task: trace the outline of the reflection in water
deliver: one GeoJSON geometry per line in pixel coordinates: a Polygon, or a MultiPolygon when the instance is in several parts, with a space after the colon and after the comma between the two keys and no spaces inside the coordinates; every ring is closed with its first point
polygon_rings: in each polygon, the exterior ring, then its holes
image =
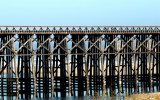
{"type": "MultiPolygon", "coordinates": [[[[46,100],[114,100],[117,98],[115,97],[100,97],[92,96],[78,97],[74,97],[70,96],[72,97],[60,97],[46,98],[37,98],[33,99],[35,98],[29,99],[27,100],[43,100],[41,99],[46,100]]],[[[12,99],[9,97],[8,98],[8,100],[12,100],[13,99],[14,100],[17,99],[13,97],[12,99]]],[[[21,100],[26,100],[24,99],[18,99],[21,100]]],[[[5,98],[6,100],[7,98],[7,97],[5,98]]]]}
{"type": "MultiPolygon", "coordinates": [[[[130,94],[141,93],[146,93],[150,92],[150,88],[149,82],[145,81],[147,82],[138,82],[137,86],[135,83],[136,82],[122,82],[122,84],[120,85],[118,85],[118,82],[109,86],[108,85],[105,91],[105,96],[102,96],[102,90],[98,90],[94,91],[94,89],[91,91],[89,91],[89,95],[91,96],[86,96],[86,91],[83,91],[84,96],[73,96],[73,94],[70,96],[66,95],[66,97],[61,97],[61,92],[57,92],[58,94],[56,98],[56,92],[55,95],[54,93],[55,97],[51,98],[51,93],[49,93],[49,98],[42,97],[44,96],[43,91],[42,89],[40,96],[41,94],[41,97],[38,96],[39,95],[37,92],[37,96],[35,96],[33,95],[35,94],[31,94],[29,98],[31,98],[28,100],[42,100],[40,99],[46,100],[50,99],[57,100],[90,100],[88,99],[97,100],[120,100],[118,99],[122,100],[126,97],[132,95],[130,94]],[[92,96],[91,94],[92,92],[92,96]]],[[[22,100],[26,100],[20,97],[22,97],[20,93],[18,96],[10,96],[4,93],[4,96],[1,96],[1,100],[13,100],[17,99],[22,100]]],[[[159,83],[158,81],[154,81],[153,83],[153,87],[151,89],[152,91],[151,92],[159,92],[160,88],[158,83],[159,83]]],[[[75,94],[78,95],[78,91],[75,91],[75,94]]],[[[6,90],[2,92],[7,92],[6,90]]],[[[25,95],[24,93],[23,95],[25,95]]]]}

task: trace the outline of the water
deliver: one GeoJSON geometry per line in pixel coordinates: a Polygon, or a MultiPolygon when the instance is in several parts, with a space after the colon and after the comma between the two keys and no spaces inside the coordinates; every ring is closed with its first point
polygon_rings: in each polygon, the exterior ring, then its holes
{"type": "MultiPolygon", "coordinates": [[[[155,81],[153,81],[153,87],[150,87],[150,85],[149,81],[144,80],[139,80],[137,86],[134,81],[127,82],[127,80],[123,82],[122,83],[120,86],[118,82],[112,83],[107,83],[105,92],[105,96],[102,96],[102,89],[101,89],[94,91],[94,82],[92,82],[92,90],[89,89],[89,96],[86,96],[86,92],[84,89],[83,94],[85,96],[78,96],[78,89],[77,91],[73,91],[73,86],[72,88],[72,92],[70,97],[68,97],[68,92],[66,92],[66,97],[61,97],[61,92],[55,91],[54,93],[55,97],[53,98],[51,98],[51,90],[49,90],[50,93],[48,95],[49,98],[45,98],[43,89],[44,89],[42,84],[41,87],[41,91],[40,95],[38,91],[39,89],[38,85],[37,88],[37,95],[38,96],[34,97],[33,90],[33,85],[31,85],[31,93],[28,98],[34,98],[29,100],[48,100],[86,100],[90,99],[95,100],[124,100],[124,98],[130,96],[131,94],[144,93],[154,92],[158,92],[160,91],[160,87],[159,80],[155,81]],[[75,94],[72,93],[75,92],[75,94]]],[[[4,96],[1,95],[2,92],[2,88],[1,87],[0,93],[1,97],[0,96],[0,100],[13,100],[17,99],[21,100],[25,100],[25,93],[23,94],[19,94],[18,96],[7,96],[7,94],[7,88],[4,88],[3,86],[3,89],[6,89],[6,90],[3,90],[3,92],[6,92],[6,93],[3,94],[4,96]],[[21,96],[23,95],[23,97],[21,96]]],[[[2,83],[4,84],[2,85],[7,87],[7,79],[4,79],[5,82],[2,83]]],[[[6,77],[6,73],[4,73],[5,78],[6,77]]],[[[60,86],[60,83],[56,84],[59,86],[60,86]]],[[[68,90],[68,87],[66,87],[66,90],[68,90]]],[[[0,88],[1,86],[2,84],[0,84],[0,88]]],[[[78,86],[78,84],[75,85],[78,86]]],[[[22,87],[25,88],[25,86],[22,87]]],[[[1,76],[0,78],[1,80],[1,76]]],[[[15,90],[14,92],[16,92],[15,90]]]]}
{"type": "MultiPolygon", "coordinates": [[[[72,97],[60,97],[46,98],[40,98],[26,99],[29,100],[117,100],[122,99],[120,100],[124,99],[124,97],[122,98],[110,97],[104,96],[106,97],[99,96],[101,97],[92,96],[78,97],[74,97],[70,96],[72,97]]],[[[2,98],[1,96],[1,100],[4,100],[2,99],[7,100],[14,100],[17,98],[15,97],[4,97],[2,98]]],[[[27,100],[25,99],[17,99],[20,100],[27,100]]]]}
{"type": "MultiPolygon", "coordinates": [[[[124,82],[122,84],[123,87],[119,88],[115,83],[115,87],[108,87],[106,90],[106,95],[104,96],[100,96],[102,95],[102,91],[98,91],[97,94],[94,94],[94,91],[92,90],[93,93],[92,96],[81,96],[77,97],[79,96],[62,97],[59,95],[62,93],[58,92],[58,97],[55,97],[51,98],[51,94],[49,92],[49,98],[45,98],[43,97],[43,93],[41,93],[41,97],[38,97],[38,95],[34,98],[33,94],[30,95],[30,98],[32,98],[27,100],[124,100],[126,96],[127,97],[131,95],[131,94],[142,93],[149,93],[150,91],[150,89],[146,83],[147,82],[139,82],[138,84],[137,91],[136,93],[136,88],[135,88],[132,83],[132,85],[128,83],[124,82]],[[127,84],[127,86],[124,85],[127,84]],[[114,95],[113,93],[114,91],[114,95]]],[[[21,94],[19,94],[18,98],[15,96],[1,96],[0,100],[16,100],[14,99],[22,100],[26,100],[21,98],[21,94]]],[[[152,92],[159,92],[159,88],[160,88],[158,84],[156,86],[156,81],[154,81],[153,84],[154,84],[152,90],[152,92]]],[[[78,94],[78,91],[76,91],[76,94],[78,94]]],[[[89,91],[89,94],[91,94],[90,92],[92,91],[89,91]]]]}

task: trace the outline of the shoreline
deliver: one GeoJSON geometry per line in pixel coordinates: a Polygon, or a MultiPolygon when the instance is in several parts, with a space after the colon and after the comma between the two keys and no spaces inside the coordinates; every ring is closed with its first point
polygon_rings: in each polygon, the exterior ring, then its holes
{"type": "Polygon", "coordinates": [[[134,94],[129,97],[126,97],[125,100],[160,100],[160,92],[155,92],[153,93],[146,93],[138,94],[134,94]]]}

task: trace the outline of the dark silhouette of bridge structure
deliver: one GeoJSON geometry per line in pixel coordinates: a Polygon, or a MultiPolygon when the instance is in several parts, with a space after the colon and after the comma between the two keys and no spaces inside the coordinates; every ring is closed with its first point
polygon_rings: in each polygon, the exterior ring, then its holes
{"type": "Polygon", "coordinates": [[[155,89],[159,92],[160,86],[160,26],[0,26],[0,96],[16,96],[23,99],[23,98],[28,99],[34,97],[42,97],[46,98],[50,97],[83,96],[92,96],[98,93],[103,96],[107,94],[108,92],[107,88],[110,88],[110,95],[117,87],[118,93],[122,93],[125,91],[131,92],[133,91],[137,93],[143,90],[151,92],[155,89]]]}

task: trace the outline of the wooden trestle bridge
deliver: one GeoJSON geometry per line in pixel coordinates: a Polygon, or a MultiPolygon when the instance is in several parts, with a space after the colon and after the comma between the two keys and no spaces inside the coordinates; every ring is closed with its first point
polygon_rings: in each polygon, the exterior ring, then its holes
{"type": "Polygon", "coordinates": [[[0,96],[17,96],[20,98],[31,98],[32,94],[35,97],[55,97],[62,96],[60,97],[71,96],[82,96],[86,95],[93,96],[97,91],[101,91],[100,95],[106,95],[106,90],[109,86],[112,90],[117,87],[119,92],[123,92],[124,89],[120,87],[125,87],[127,88],[132,87],[131,90],[125,90],[127,91],[133,91],[137,92],[141,91],[139,87],[144,87],[144,91],[145,90],[153,91],[156,88],[152,88],[156,85],[157,92],[160,88],[160,26],[0,26],[0,96]]]}

